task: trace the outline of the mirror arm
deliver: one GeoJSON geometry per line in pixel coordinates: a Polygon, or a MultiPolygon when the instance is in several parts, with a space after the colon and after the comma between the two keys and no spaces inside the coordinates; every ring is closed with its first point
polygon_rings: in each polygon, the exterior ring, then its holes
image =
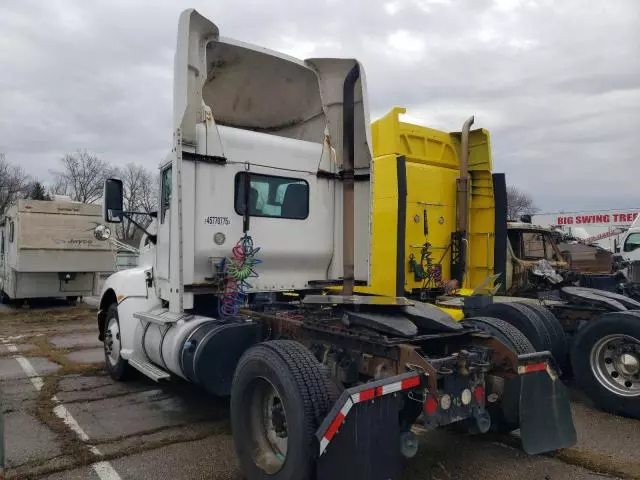
{"type": "Polygon", "coordinates": [[[126,212],[122,211],[121,215],[132,223],[146,234],[147,234],[151,243],[155,245],[157,241],[157,235],[150,234],[147,229],[142,226],[137,222],[133,219],[132,214],[150,215],[145,212],[126,212]]]}

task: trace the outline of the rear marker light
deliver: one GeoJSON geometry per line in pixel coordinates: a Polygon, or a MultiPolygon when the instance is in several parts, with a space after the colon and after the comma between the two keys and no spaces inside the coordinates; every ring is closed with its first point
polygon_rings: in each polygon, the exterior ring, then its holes
{"type": "Polygon", "coordinates": [[[435,397],[431,396],[430,396],[425,403],[424,409],[426,413],[430,415],[433,414],[437,411],[438,407],[438,402],[435,397]]]}
{"type": "Polygon", "coordinates": [[[468,405],[471,403],[472,397],[472,392],[468,389],[464,389],[461,394],[461,400],[463,404],[464,405],[468,405]]]}
{"type": "Polygon", "coordinates": [[[477,385],[474,390],[474,395],[476,403],[480,404],[483,403],[485,395],[485,390],[483,386],[481,385],[477,385]]]}

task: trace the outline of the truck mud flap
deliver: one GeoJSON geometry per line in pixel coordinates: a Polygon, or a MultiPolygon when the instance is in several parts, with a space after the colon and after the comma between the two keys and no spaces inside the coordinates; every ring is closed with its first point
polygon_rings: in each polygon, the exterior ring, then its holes
{"type": "Polygon", "coordinates": [[[336,480],[360,478],[370,480],[398,480],[402,478],[403,459],[400,447],[400,428],[399,415],[402,399],[397,393],[422,386],[423,376],[415,372],[410,372],[345,390],[329,413],[316,433],[318,443],[319,455],[317,466],[317,480],[336,480]]]}
{"type": "Polygon", "coordinates": [[[520,420],[520,430],[524,452],[533,455],[569,447],[576,444],[577,438],[572,416],[569,397],[566,388],[549,362],[551,355],[546,352],[531,354],[519,356],[520,402],[519,414],[520,420]]]}

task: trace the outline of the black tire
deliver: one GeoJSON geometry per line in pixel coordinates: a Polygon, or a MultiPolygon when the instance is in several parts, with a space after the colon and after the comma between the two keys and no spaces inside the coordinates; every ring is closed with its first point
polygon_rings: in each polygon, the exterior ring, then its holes
{"type": "MultiPolygon", "coordinates": [[[[597,345],[611,335],[625,335],[634,339],[640,344],[640,315],[635,312],[616,312],[604,314],[588,322],[575,336],[571,353],[571,361],[575,379],[577,384],[591,399],[600,408],[608,412],[635,418],[640,418],[640,393],[633,396],[625,396],[621,394],[617,394],[605,385],[605,381],[599,379],[592,368],[592,352],[597,345]]],[[[640,347],[636,347],[636,358],[640,353],[640,347]]]]}
{"type": "Polygon", "coordinates": [[[476,312],[478,316],[483,316],[501,319],[515,327],[526,336],[536,351],[547,351],[552,352],[553,346],[550,333],[545,324],[533,311],[527,308],[522,304],[510,302],[508,303],[496,303],[488,305],[476,312]]]}
{"type": "Polygon", "coordinates": [[[526,354],[535,352],[533,345],[522,332],[512,325],[504,321],[497,318],[487,317],[472,317],[462,321],[463,325],[471,326],[481,330],[496,338],[508,346],[510,346],[516,354],[526,354]]]}
{"type": "MultiPolygon", "coordinates": [[[[497,318],[487,317],[471,317],[471,318],[463,320],[463,324],[477,328],[496,338],[509,347],[518,355],[525,354],[534,353],[535,349],[531,343],[523,333],[511,324],[497,318]]],[[[500,404],[493,404],[487,405],[487,411],[491,418],[491,431],[497,433],[509,433],[519,428],[517,418],[519,418],[519,396],[510,394],[501,400],[500,404]],[[511,413],[505,415],[505,408],[511,413]]]]}
{"type": "Polygon", "coordinates": [[[290,480],[314,478],[317,452],[316,430],[332,406],[331,389],[325,369],[307,348],[296,342],[288,340],[277,340],[259,344],[249,349],[241,358],[235,372],[231,394],[231,420],[235,449],[241,470],[248,480],[272,479],[277,480],[290,480]],[[270,451],[269,442],[257,422],[256,415],[264,417],[264,408],[260,408],[259,400],[265,388],[271,388],[276,393],[285,417],[287,445],[285,460],[270,451]]]}
{"type": "Polygon", "coordinates": [[[118,337],[118,349],[120,344],[120,328],[118,312],[116,303],[112,303],[108,308],[104,324],[103,339],[103,345],[105,357],[105,369],[114,380],[121,381],[129,379],[132,374],[132,368],[125,359],[118,355],[118,360],[114,364],[109,357],[109,347],[108,343],[109,339],[107,332],[111,319],[115,319],[117,325],[118,337]]]}
{"type": "Polygon", "coordinates": [[[566,364],[568,352],[566,335],[560,322],[550,310],[542,305],[536,304],[523,304],[522,305],[536,313],[539,319],[546,325],[547,329],[551,336],[552,349],[551,352],[558,363],[562,366],[566,364]]]}

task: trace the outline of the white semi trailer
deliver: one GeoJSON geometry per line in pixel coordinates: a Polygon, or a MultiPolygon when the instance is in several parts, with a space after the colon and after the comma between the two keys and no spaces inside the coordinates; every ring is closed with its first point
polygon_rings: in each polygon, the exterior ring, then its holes
{"type": "MultiPolygon", "coordinates": [[[[141,242],[138,267],[114,273],[105,283],[98,311],[99,338],[104,342],[106,369],[115,380],[123,380],[134,368],[156,381],[179,379],[195,382],[214,395],[230,395],[231,422],[238,461],[246,478],[287,480],[364,478],[376,480],[401,479],[402,458],[415,455],[418,445],[410,427],[417,421],[431,429],[455,423],[474,433],[520,428],[526,452],[538,453],[568,446],[576,441],[567,394],[555,371],[550,352],[535,352],[521,333],[504,322],[483,319],[495,327],[493,336],[460,324],[436,308],[395,297],[353,295],[354,283],[367,285],[372,247],[370,193],[375,187],[364,71],[354,59],[310,59],[301,61],[264,48],[221,37],[217,26],[191,9],[180,15],[174,75],[173,149],[161,168],[161,193],[159,214],[141,242]],[[322,287],[342,285],[341,295],[321,295],[322,287]]],[[[121,180],[105,181],[104,220],[118,223],[131,214],[123,210],[121,180]]],[[[95,236],[106,239],[106,228],[100,226],[95,236]]]]}
{"type": "Polygon", "coordinates": [[[62,200],[49,201],[20,199],[8,209],[0,224],[0,290],[3,300],[21,300],[33,298],[65,297],[71,300],[84,296],[99,295],[102,277],[115,271],[114,256],[109,242],[96,239],[93,234],[94,227],[101,221],[101,206],[62,200]]]}

